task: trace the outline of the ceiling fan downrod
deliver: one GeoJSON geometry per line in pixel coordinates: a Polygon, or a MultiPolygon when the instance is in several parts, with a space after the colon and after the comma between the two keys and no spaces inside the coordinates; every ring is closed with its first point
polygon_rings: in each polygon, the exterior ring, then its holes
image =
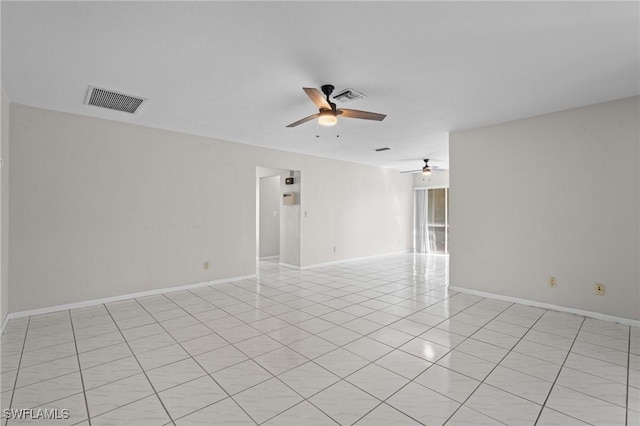
{"type": "Polygon", "coordinates": [[[332,110],[336,112],[336,104],[330,101],[330,96],[333,92],[335,88],[333,85],[324,85],[320,87],[324,95],[325,93],[327,103],[330,105],[332,110]]]}

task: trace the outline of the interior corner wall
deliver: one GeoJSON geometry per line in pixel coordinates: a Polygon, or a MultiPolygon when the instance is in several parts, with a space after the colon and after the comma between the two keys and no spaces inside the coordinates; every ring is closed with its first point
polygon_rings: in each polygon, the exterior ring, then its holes
{"type": "Polygon", "coordinates": [[[10,229],[9,312],[15,312],[195,283],[255,274],[256,238],[256,169],[258,165],[279,169],[302,171],[301,192],[304,196],[299,207],[309,215],[300,218],[300,262],[302,266],[410,250],[413,190],[411,176],[380,168],[263,148],[96,118],[47,110],[10,103],[10,229]],[[203,261],[210,261],[210,269],[204,270],[203,261]]]}
{"type": "Polygon", "coordinates": [[[0,94],[1,98],[0,113],[1,117],[0,130],[0,157],[2,161],[0,168],[0,281],[0,323],[2,323],[9,312],[9,266],[8,262],[9,254],[9,169],[10,165],[9,158],[9,121],[10,107],[8,99],[1,85],[0,86],[0,94]]]}
{"type": "Polygon", "coordinates": [[[450,138],[450,266],[450,283],[454,286],[638,320],[640,316],[640,138],[640,97],[628,98],[482,128],[451,133],[450,138]],[[605,296],[595,295],[595,283],[605,284],[605,296]],[[549,276],[557,277],[557,288],[548,287],[549,276]]]}

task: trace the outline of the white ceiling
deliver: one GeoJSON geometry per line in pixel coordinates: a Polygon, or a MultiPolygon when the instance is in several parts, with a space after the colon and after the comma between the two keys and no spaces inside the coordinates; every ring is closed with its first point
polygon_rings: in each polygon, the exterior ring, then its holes
{"type": "Polygon", "coordinates": [[[14,2],[2,1],[2,82],[12,102],[262,146],[406,170],[422,167],[421,158],[432,158],[434,165],[448,166],[448,132],[521,118],[639,94],[640,54],[638,2],[469,2],[14,2]],[[388,114],[384,122],[340,119],[338,139],[333,128],[321,128],[320,137],[314,121],[289,129],[285,125],[318,111],[301,89],[331,83],[338,89],[351,88],[365,93],[368,98],[342,106],[388,114]],[[150,99],[136,116],[83,105],[89,84],[150,99]],[[372,150],[385,145],[393,149],[379,154],[372,150]]]}

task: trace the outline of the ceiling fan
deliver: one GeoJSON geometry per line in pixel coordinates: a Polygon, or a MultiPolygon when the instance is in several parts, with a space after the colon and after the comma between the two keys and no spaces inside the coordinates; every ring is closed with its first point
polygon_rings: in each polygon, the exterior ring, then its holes
{"type": "Polygon", "coordinates": [[[439,169],[439,167],[435,166],[431,166],[428,164],[430,160],[428,159],[423,159],[424,163],[425,163],[422,169],[421,169],[402,171],[399,173],[415,173],[422,172],[423,175],[430,175],[432,171],[439,169]]]}
{"type": "Polygon", "coordinates": [[[353,118],[382,121],[387,115],[378,113],[342,108],[336,108],[336,104],[330,101],[330,95],[333,93],[334,85],[324,85],[321,87],[322,93],[314,88],[303,88],[304,91],[319,109],[319,112],[306,117],[288,125],[287,127],[295,127],[318,117],[318,124],[325,126],[334,126],[337,122],[337,116],[340,115],[347,118],[353,118]]]}

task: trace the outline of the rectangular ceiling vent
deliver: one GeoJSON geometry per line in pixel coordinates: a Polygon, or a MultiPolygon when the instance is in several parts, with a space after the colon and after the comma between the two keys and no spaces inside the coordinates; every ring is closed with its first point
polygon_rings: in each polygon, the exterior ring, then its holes
{"type": "Polygon", "coordinates": [[[148,99],[129,95],[113,91],[92,86],[90,86],[85,100],[85,104],[119,111],[135,114],[148,99]]]}
{"type": "Polygon", "coordinates": [[[365,95],[352,89],[345,89],[333,95],[333,99],[341,103],[348,103],[357,100],[364,99],[365,95]]]}

